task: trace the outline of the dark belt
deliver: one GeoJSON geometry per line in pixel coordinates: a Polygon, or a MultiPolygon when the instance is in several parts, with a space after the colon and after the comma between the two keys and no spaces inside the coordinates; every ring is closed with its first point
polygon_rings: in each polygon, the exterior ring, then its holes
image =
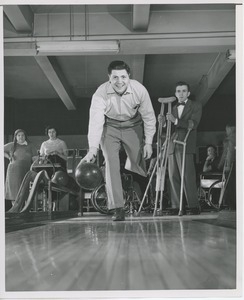
{"type": "Polygon", "coordinates": [[[105,117],[105,126],[109,126],[117,128],[129,128],[134,127],[140,125],[142,125],[143,122],[140,113],[137,112],[136,115],[128,120],[117,120],[110,118],[106,116],[105,117]]]}

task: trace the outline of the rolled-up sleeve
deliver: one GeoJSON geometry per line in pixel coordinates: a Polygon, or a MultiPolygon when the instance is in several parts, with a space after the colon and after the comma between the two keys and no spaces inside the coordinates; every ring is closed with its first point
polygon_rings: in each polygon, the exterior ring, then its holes
{"type": "Polygon", "coordinates": [[[88,135],[88,143],[90,148],[92,147],[99,148],[100,141],[102,136],[104,122],[105,120],[105,116],[106,104],[104,98],[102,94],[98,92],[97,92],[93,95],[90,108],[89,118],[88,135]]]}
{"type": "Polygon", "coordinates": [[[156,131],[156,119],[153,107],[151,101],[148,91],[144,88],[142,91],[141,99],[141,103],[139,109],[139,111],[142,117],[144,124],[145,143],[150,144],[152,144],[153,137],[156,131]]]}

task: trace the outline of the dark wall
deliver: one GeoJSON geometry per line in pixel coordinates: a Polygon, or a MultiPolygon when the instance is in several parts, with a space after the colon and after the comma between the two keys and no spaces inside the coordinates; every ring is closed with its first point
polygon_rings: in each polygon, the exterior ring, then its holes
{"type": "Polygon", "coordinates": [[[5,111],[4,120],[5,128],[4,133],[7,135],[11,134],[18,128],[25,129],[29,135],[44,135],[45,127],[52,124],[59,129],[59,135],[74,135],[78,134],[80,135],[87,134],[90,102],[90,99],[81,99],[77,106],[77,110],[69,111],[61,101],[60,99],[38,100],[18,100],[14,101],[11,99],[5,99],[5,111]]]}
{"type": "Polygon", "coordinates": [[[236,101],[239,101],[236,98],[236,77],[235,72],[236,70],[234,66],[217,89],[207,103],[203,108],[202,118],[199,125],[198,130],[201,131],[220,131],[224,130],[227,123],[235,124],[236,118],[236,101]]]}
{"type": "Polygon", "coordinates": [[[220,97],[216,97],[210,102],[205,106],[203,108],[202,120],[201,121],[198,128],[199,131],[219,131],[224,130],[227,123],[235,124],[235,98],[230,98],[227,96],[224,96],[220,97]]]}

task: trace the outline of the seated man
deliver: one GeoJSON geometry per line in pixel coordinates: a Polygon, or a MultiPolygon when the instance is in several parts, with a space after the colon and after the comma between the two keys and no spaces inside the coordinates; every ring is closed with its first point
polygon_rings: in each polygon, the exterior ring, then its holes
{"type": "Polygon", "coordinates": [[[208,145],[210,146],[207,146],[207,157],[204,164],[203,168],[203,172],[217,172],[219,171],[218,168],[219,159],[217,155],[215,146],[211,145],[208,145]]]}

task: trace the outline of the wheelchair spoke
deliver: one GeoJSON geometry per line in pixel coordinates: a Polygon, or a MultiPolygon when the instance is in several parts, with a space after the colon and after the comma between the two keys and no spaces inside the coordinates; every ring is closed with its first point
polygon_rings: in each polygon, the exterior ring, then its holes
{"type": "Polygon", "coordinates": [[[91,198],[92,204],[97,211],[103,214],[108,214],[112,213],[108,210],[107,200],[107,196],[105,184],[103,184],[98,187],[98,188],[93,191],[91,198]]]}

